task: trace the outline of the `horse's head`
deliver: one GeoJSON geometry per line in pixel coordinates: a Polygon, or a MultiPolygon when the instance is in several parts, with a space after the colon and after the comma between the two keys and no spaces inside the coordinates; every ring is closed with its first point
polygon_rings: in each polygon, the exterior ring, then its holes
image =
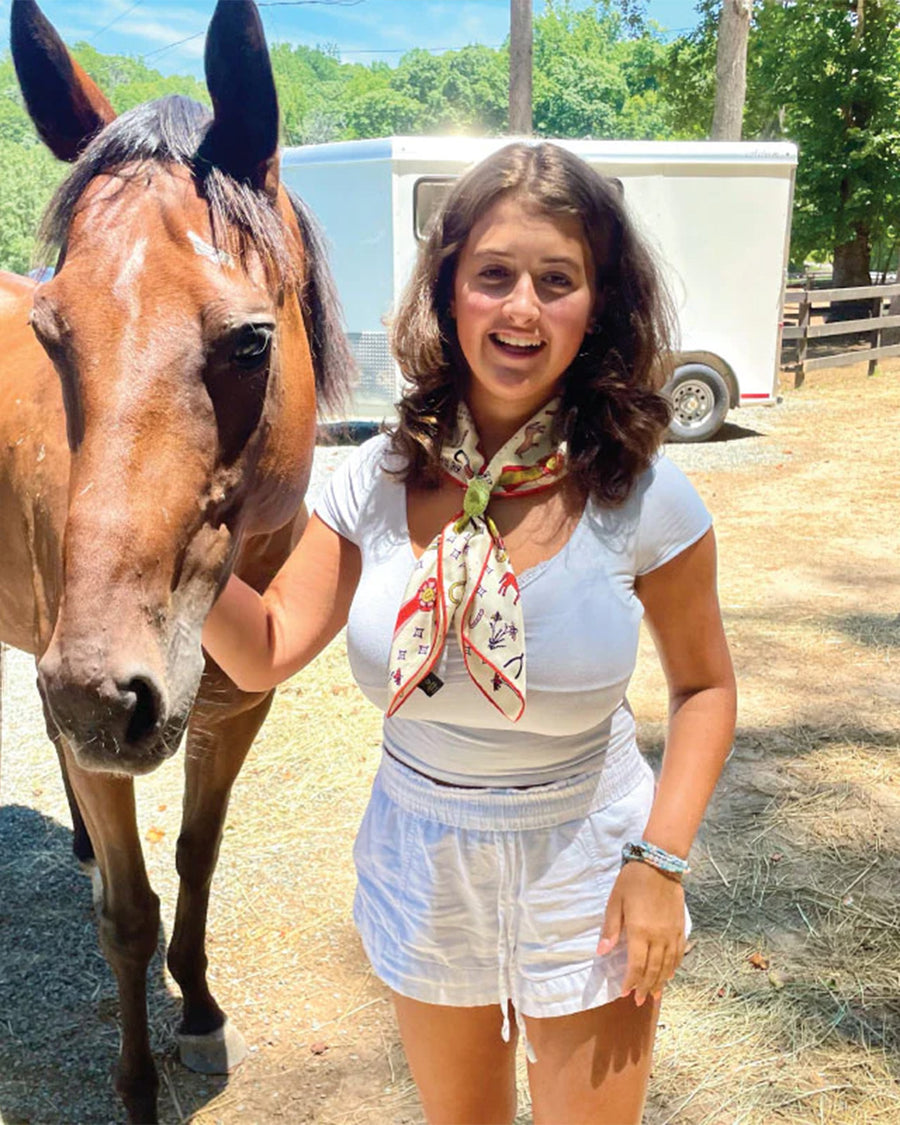
{"type": "Polygon", "coordinates": [[[117,117],[105,97],[72,58],[33,0],[15,0],[12,6],[12,52],[28,109],[45,144],[74,165],[45,218],[44,233],[60,250],[56,275],[35,291],[32,326],[61,380],[71,458],[60,603],[52,638],[38,666],[48,721],[68,738],[83,766],[132,773],[146,772],[175,750],[183,730],[204,668],[199,639],[203,620],[244,536],[276,530],[294,517],[308,480],[315,434],[316,390],[335,389],[333,365],[342,347],[321,254],[305,211],[279,184],[277,149],[278,109],[270,65],[258,13],[250,0],[220,0],[209,28],[205,69],[215,114],[183,98],[164,99],[117,117]]]}

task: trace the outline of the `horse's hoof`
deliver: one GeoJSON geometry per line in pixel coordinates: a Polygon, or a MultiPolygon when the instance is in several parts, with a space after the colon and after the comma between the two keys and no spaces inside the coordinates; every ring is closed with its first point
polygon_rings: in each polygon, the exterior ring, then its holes
{"type": "Polygon", "coordinates": [[[227,1019],[222,1027],[213,1032],[202,1035],[196,1035],[180,1033],[177,1036],[180,1060],[184,1066],[195,1072],[207,1074],[227,1074],[236,1069],[244,1060],[249,1052],[244,1037],[227,1019]]]}

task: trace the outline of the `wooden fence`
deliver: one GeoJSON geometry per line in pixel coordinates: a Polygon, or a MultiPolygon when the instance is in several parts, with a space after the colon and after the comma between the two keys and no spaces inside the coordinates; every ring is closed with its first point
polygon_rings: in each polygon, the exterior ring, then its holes
{"type": "MultiPolygon", "coordinates": [[[[794,366],[795,386],[801,386],[807,372],[828,367],[857,363],[867,359],[869,375],[873,373],[879,359],[900,354],[900,343],[883,344],[882,333],[890,329],[900,329],[900,315],[890,315],[891,298],[900,297],[900,283],[838,289],[818,289],[786,290],[784,299],[786,320],[788,315],[788,306],[797,305],[797,325],[786,324],[782,332],[782,341],[798,341],[797,354],[794,366]],[[840,345],[844,350],[823,354],[818,350],[814,356],[808,356],[808,341],[830,337],[863,334],[875,336],[868,348],[858,347],[848,351],[846,343],[840,345]],[[867,318],[812,324],[813,317],[825,312],[831,307],[848,301],[869,305],[870,312],[867,318]]],[[[900,340],[900,332],[893,332],[890,337],[900,340]]]]}

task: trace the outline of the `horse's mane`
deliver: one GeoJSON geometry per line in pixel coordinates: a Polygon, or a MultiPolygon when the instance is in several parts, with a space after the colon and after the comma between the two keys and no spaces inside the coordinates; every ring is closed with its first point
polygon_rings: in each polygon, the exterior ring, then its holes
{"type": "Polygon", "coordinates": [[[260,258],[273,285],[298,291],[313,360],[318,396],[327,407],[337,408],[342,404],[355,366],[343,332],[340,305],[327,262],[324,241],[310,210],[292,193],[288,192],[305,247],[305,270],[301,268],[287,230],[266,194],[236,180],[219,168],[196,159],[197,150],[212,119],[210,111],[195,101],[176,94],[139,106],[118,116],[89,143],[57,190],[44,215],[39,235],[44,263],[55,253],[64,255],[69,228],[88,183],[99,174],[115,174],[131,179],[152,174],[153,166],[182,165],[191,170],[209,207],[214,241],[244,263],[251,247],[260,258]]]}

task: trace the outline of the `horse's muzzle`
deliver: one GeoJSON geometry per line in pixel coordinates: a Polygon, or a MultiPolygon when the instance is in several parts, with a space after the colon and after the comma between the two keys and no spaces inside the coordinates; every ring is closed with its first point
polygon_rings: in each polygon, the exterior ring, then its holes
{"type": "Polygon", "coordinates": [[[138,667],[109,671],[92,666],[88,673],[79,674],[52,646],[38,664],[38,684],[51,737],[62,736],[72,749],[79,764],[86,769],[135,775],[150,772],[177,749],[184,724],[169,717],[165,690],[156,675],[147,668],[138,667]]]}

